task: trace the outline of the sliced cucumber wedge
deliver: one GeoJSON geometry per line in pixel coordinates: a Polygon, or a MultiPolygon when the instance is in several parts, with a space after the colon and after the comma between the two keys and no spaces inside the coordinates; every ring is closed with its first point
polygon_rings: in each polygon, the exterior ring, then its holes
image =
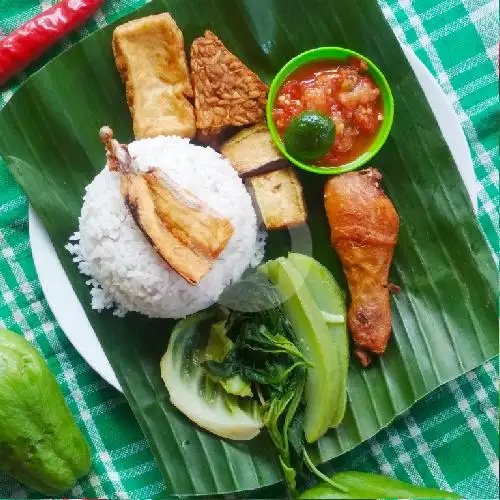
{"type": "Polygon", "coordinates": [[[298,345],[313,366],[309,368],[305,392],[306,407],[304,418],[304,433],[307,441],[311,443],[316,441],[328,430],[337,412],[338,389],[336,378],[336,369],[332,361],[336,355],[336,347],[333,337],[321,312],[299,272],[287,259],[282,257],[266,263],[259,267],[259,271],[263,272],[286,300],[283,305],[283,310],[294,327],[297,338],[298,345]]]}
{"type": "Polygon", "coordinates": [[[339,425],[343,419],[345,412],[347,396],[347,381],[349,357],[349,342],[347,330],[346,305],[345,294],[328,269],[314,259],[302,254],[291,253],[287,256],[289,261],[301,275],[314,300],[321,311],[327,325],[335,346],[334,356],[330,361],[334,370],[331,386],[336,398],[335,410],[330,426],[335,427],[339,425]]]}

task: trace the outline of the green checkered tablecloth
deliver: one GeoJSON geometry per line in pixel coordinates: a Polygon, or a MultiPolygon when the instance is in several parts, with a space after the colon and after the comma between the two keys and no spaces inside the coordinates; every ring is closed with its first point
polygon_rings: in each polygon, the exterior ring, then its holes
{"type": "MultiPolygon", "coordinates": [[[[123,396],[101,379],[75,351],[57,324],[43,296],[30,252],[26,199],[4,166],[0,163],[0,326],[21,333],[43,353],[64,392],[68,405],[92,447],[93,465],[91,473],[71,491],[71,497],[130,498],[166,497],[167,493],[146,442],[123,396]]],[[[498,178],[499,154],[498,132],[500,124],[498,89],[498,2],[489,0],[379,0],[380,6],[398,38],[410,46],[437,78],[453,105],[470,144],[478,185],[479,220],[490,245],[497,257],[499,250],[498,178]]],[[[498,358],[435,391],[374,438],[334,461],[332,468],[377,471],[418,484],[454,489],[469,498],[498,498],[498,424],[498,358]]],[[[36,69],[58,52],[95,29],[143,4],[145,0],[108,0],[102,10],[79,32],[72,35],[30,70],[36,69]]],[[[0,38],[56,0],[0,0],[0,38]]],[[[36,495],[0,472],[0,497],[36,497],[36,495]]],[[[15,86],[0,93],[0,107],[7,102],[15,90],[15,86]]]]}

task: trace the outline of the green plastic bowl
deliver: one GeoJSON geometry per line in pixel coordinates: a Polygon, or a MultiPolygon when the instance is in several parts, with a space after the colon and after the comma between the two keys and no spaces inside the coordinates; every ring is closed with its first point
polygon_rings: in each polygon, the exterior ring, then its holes
{"type": "Polygon", "coordinates": [[[334,47],[320,47],[302,53],[293,58],[280,70],[271,83],[266,110],[267,123],[272,137],[280,152],[293,164],[304,170],[320,174],[339,174],[358,169],[366,163],[378,152],[385,142],[389,134],[393,122],[394,108],[394,101],[389,85],[383,74],[374,63],[362,55],[349,49],[334,47]],[[329,166],[323,167],[304,163],[294,158],[287,152],[273,120],[273,108],[276,97],[282,85],[289,75],[301,67],[312,62],[331,60],[342,61],[354,56],[365,61],[368,66],[368,73],[381,91],[383,105],[384,119],[373,142],[367,151],[351,162],[333,167],[329,166]]]}

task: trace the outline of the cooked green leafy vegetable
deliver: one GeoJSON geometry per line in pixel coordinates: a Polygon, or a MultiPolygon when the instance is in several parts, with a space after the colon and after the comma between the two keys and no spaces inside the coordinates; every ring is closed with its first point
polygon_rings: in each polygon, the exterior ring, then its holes
{"type": "MultiPolygon", "coordinates": [[[[203,353],[203,358],[205,362],[214,361],[222,361],[235,345],[227,335],[227,331],[225,325],[226,321],[226,317],[221,321],[212,325],[209,338],[208,343],[203,353]]],[[[253,395],[250,384],[244,380],[239,374],[227,378],[208,373],[208,376],[213,380],[221,384],[225,391],[230,394],[244,397],[253,395]]]]}
{"type": "Polygon", "coordinates": [[[227,336],[235,338],[233,347],[226,357],[221,361],[211,360],[205,361],[204,366],[212,376],[229,378],[240,376],[246,380],[267,385],[280,386],[294,369],[309,364],[300,351],[287,336],[292,332],[291,327],[283,315],[278,316],[278,309],[271,311],[264,311],[260,313],[234,313],[227,319],[227,336]]]}
{"type": "Polygon", "coordinates": [[[280,306],[282,299],[272,285],[258,273],[246,278],[244,287],[240,284],[240,292],[245,298],[245,309],[251,309],[255,312],[231,311],[226,323],[226,335],[234,343],[232,349],[223,360],[208,360],[203,363],[209,375],[230,380],[238,377],[252,384],[258,396],[263,421],[277,450],[285,479],[291,492],[296,492],[296,473],[295,466],[300,466],[303,454],[301,414],[297,412],[303,404],[302,398],[306,382],[307,368],[310,364],[295,343],[296,336],[291,324],[283,313],[280,306]],[[295,447],[290,446],[289,431],[291,427],[293,435],[295,447]]]}
{"type": "MultiPolygon", "coordinates": [[[[227,380],[227,386],[210,377],[203,366],[208,341],[213,335],[213,328],[220,329],[220,323],[226,316],[224,310],[214,308],[193,315],[177,323],[172,333],[167,350],[161,361],[161,375],[168,390],[172,403],[195,423],[215,434],[231,439],[248,440],[258,435],[263,425],[259,405],[253,399],[238,397],[226,389],[236,382],[227,380]]],[[[243,393],[245,385],[242,380],[240,389],[243,393]]],[[[213,353],[213,343],[208,351],[213,353]]]]}
{"type": "MultiPolygon", "coordinates": [[[[331,424],[336,419],[338,399],[339,384],[337,354],[339,346],[335,342],[325,320],[310,291],[304,284],[304,279],[301,274],[289,260],[281,257],[261,266],[259,270],[265,274],[284,298],[283,309],[294,328],[297,343],[310,361],[311,365],[308,371],[305,395],[304,431],[307,442],[311,443],[316,441],[327,431],[331,424]]],[[[339,389],[345,392],[345,385],[339,389]]]]}
{"type": "Polygon", "coordinates": [[[304,438],[312,439],[305,429],[306,418],[318,418],[322,423],[317,438],[334,422],[342,419],[345,409],[345,395],[329,394],[328,391],[345,391],[345,371],[347,366],[345,338],[345,305],[342,294],[325,277],[325,268],[313,268],[315,260],[298,254],[294,259],[298,270],[286,259],[271,261],[261,268],[263,272],[253,273],[231,287],[221,298],[222,306],[200,313],[178,323],[171,338],[167,352],[162,361],[162,374],[174,405],[199,425],[221,436],[239,439],[251,439],[263,425],[267,430],[277,450],[284,477],[291,494],[296,495],[296,475],[305,463],[317,476],[341,490],[342,486],[333,482],[318,471],[307,454],[304,438]],[[313,390],[320,388],[322,392],[307,396],[307,387],[317,361],[323,367],[334,364],[335,368],[327,371],[324,367],[321,376],[332,376],[332,380],[317,380],[313,390]],[[274,281],[274,265],[285,268],[292,275],[293,283],[286,288],[275,287],[267,277],[274,281]],[[257,405],[260,418],[258,427],[246,427],[241,414],[242,408],[251,408],[251,413],[255,419],[257,405]],[[321,298],[324,315],[307,289],[308,283],[314,288],[313,295],[336,293],[332,300],[321,298]],[[331,332],[326,324],[333,321],[337,330],[331,332]],[[312,410],[311,401],[320,405],[315,414],[312,410]],[[290,294],[293,298],[300,288],[300,296],[290,304],[290,294]],[[315,323],[308,320],[312,309],[315,323]],[[338,409],[326,405],[323,396],[330,405],[339,405],[338,409]],[[321,289],[321,280],[330,285],[321,289]],[[297,322],[297,317],[307,320],[297,322]]]}
{"type": "Polygon", "coordinates": [[[316,500],[323,499],[362,499],[385,498],[438,498],[442,499],[449,498],[462,498],[457,494],[452,492],[435,489],[416,486],[391,478],[384,476],[370,473],[345,471],[335,474],[330,478],[336,483],[344,487],[345,491],[340,491],[328,483],[322,483],[307,490],[302,493],[299,498],[302,500],[312,499],[316,500]]]}

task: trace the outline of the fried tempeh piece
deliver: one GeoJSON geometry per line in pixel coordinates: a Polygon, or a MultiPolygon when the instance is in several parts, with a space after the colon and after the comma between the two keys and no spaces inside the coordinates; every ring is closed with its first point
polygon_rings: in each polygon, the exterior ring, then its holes
{"type": "Polygon", "coordinates": [[[114,140],[112,130],[104,126],[100,132],[101,139],[106,146],[109,169],[120,173],[120,190],[125,203],[136,223],[160,257],[188,282],[196,285],[210,269],[218,256],[226,246],[234,231],[230,220],[221,217],[190,193],[173,182],[167,175],[155,168],[146,173],[135,169],[127,148],[114,140]]]}
{"type": "Polygon", "coordinates": [[[264,119],[268,87],[260,78],[247,67],[233,54],[223,44],[212,32],[206,31],[204,36],[194,40],[191,47],[191,73],[193,81],[195,100],[196,123],[199,138],[205,142],[209,142],[227,126],[242,126],[256,123],[264,119]]]}
{"type": "Polygon", "coordinates": [[[356,172],[347,173],[330,178],[325,187],[325,207],[331,231],[331,241],[341,260],[351,294],[351,302],[348,313],[348,323],[356,347],[354,352],[364,367],[371,363],[369,353],[380,355],[384,353],[390,336],[391,322],[388,275],[399,230],[399,217],[391,201],[384,193],[380,185],[382,176],[378,170],[371,168],[356,172]]]}
{"type": "Polygon", "coordinates": [[[126,88],[127,101],[131,112],[135,137],[139,139],[161,135],[177,135],[192,138],[196,132],[193,106],[188,100],[193,97],[184,47],[183,35],[173,19],[168,13],[145,17],[125,23],[114,30],[112,45],[117,67],[126,88]]]}
{"type": "Polygon", "coordinates": [[[288,227],[294,227],[305,223],[307,219],[307,213],[303,196],[302,187],[296,174],[291,167],[262,174],[248,178],[247,185],[252,193],[258,207],[264,223],[267,229],[271,230],[282,229],[288,227]]]}

